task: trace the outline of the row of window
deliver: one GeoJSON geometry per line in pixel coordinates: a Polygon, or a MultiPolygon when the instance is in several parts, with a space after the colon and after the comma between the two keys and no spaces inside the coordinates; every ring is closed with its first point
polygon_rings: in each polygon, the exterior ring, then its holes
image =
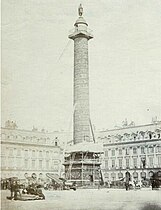
{"type": "Polygon", "coordinates": [[[27,159],[21,160],[23,159],[18,158],[15,162],[12,158],[8,158],[8,160],[6,160],[3,156],[2,161],[2,168],[6,167],[11,168],[22,168],[29,169],[29,168],[33,169],[37,169],[41,170],[43,169],[47,170],[49,169],[54,170],[58,170],[59,161],[57,160],[51,160],[53,161],[47,160],[31,160],[31,161],[27,159]]]}
{"type": "MultiPolygon", "coordinates": [[[[124,177],[126,176],[121,172],[120,172],[117,174],[113,172],[114,173],[108,174],[110,173],[105,173],[105,179],[108,180],[111,178],[112,180],[116,180],[117,179],[115,178],[120,179],[124,177]]],[[[143,171],[139,173],[135,171],[129,175],[131,175],[131,177],[136,178],[138,178],[140,173],[140,176],[143,180],[144,179],[148,176],[149,177],[151,177],[151,174],[152,172],[147,173],[143,171]]]]}
{"type": "MultiPolygon", "coordinates": [[[[39,160],[38,163],[38,169],[43,169],[44,168],[48,170],[49,168],[54,170],[55,171],[59,170],[58,169],[58,165],[57,161],[53,161],[52,164],[52,166],[49,160],[47,160],[46,159],[45,164],[44,166],[43,160],[39,160]]],[[[32,160],[31,164],[31,168],[34,169],[36,168],[36,160],[32,160]]],[[[28,169],[29,167],[29,162],[26,158],[25,163],[25,168],[28,169]]]]}
{"type": "MultiPolygon", "coordinates": [[[[161,153],[161,146],[158,146],[154,148],[154,146],[150,146],[152,147],[146,147],[148,148],[142,147],[140,149],[141,154],[152,153],[156,152],[157,153],[161,153]]],[[[134,154],[138,154],[139,150],[138,152],[139,149],[135,147],[132,148],[132,153],[134,154]]],[[[129,155],[130,153],[130,148],[126,148],[125,151],[125,155],[129,155]]],[[[116,150],[114,149],[111,150],[111,157],[112,156],[115,156],[116,154],[116,150]]],[[[123,155],[123,149],[118,149],[118,155],[123,155]]],[[[106,157],[110,156],[109,151],[110,153],[110,151],[106,150],[105,153],[105,157],[106,157]]]]}
{"type": "MultiPolygon", "coordinates": [[[[140,163],[139,164],[138,162],[138,158],[134,158],[132,159],[133,163],[132,163],[134,168],[138,166],[138,163],[139,165],[140,166],[144,167],[142,168],[146,167],[147,163],[146,159],[142,159],[140,163]]],[[[153,157],[149,157],[148,160],[148,167],[154,167],[154,159],[153,157]]],[[[125,161],[126,168],[129,168],[131,164],[130,161],[130,159],[128,158],[126,158],[125,161]]],[[[123,166],[123,159],[118,159],[118,164],[117,166],[120,168],[124,167],[123,166]]],[[[116,160],[114,159],[113,159],[110,161],[111,165],[112,168],[116,167],[116,160]]],[[[161,166],[161,156],[158,156],[157,159],[157,163],[156,163],[160,168],[161,166]]],[[[109,160],[105,160],[105,169],[108,169],[109,167],[109,160]]]]}
{"type": "Polygon", "coordinates": [[[18,156],[18,157],[22,156],[22,155],[26,157],[30,156],[34,158],[37,157],[41,158],[44,157],[48,158],[52,155],[53,156],[60,154],[61,153],[57,150],[53,151],[45,151],[45,152],[41,150],[38,151],[34,150],[25,149],[25,150],[13,148],[3,148],[2,151],[2,155],[14,156],[18,156]]]}

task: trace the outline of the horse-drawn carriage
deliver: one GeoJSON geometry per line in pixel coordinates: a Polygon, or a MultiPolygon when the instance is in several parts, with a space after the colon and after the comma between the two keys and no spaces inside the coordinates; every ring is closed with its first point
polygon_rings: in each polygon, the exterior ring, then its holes
{"type": "Polygon", "coordinates": [[[51,184],[48,186],[49,187],[45,189],[49,189],[48,188],[51,189],[52,188],[56,190],[69,190],[71,189],[76,190],[76,183],[74,182],[70,182],[65,179],[60,177],[56,174],[51,173],[47,173],[46,175],[50,180],[51,178],[51,184]]]}

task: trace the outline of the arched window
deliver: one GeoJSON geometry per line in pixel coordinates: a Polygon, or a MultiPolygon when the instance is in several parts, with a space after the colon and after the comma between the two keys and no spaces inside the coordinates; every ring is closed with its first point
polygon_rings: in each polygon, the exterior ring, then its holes
{"type": "Polygon", "coordinates": [[[12,135],[10,135],[10,140],[14,140],[14,136],[12,135]]]}
{"type": "Polygon", "coordinates": [[[124,173],[120,172],[119,171],[118,176],[119,179],[123,178],[123,174],[124,173]]]}
{"type": "Polygon", "coordinates": [[[41,179],[43,178],[43,174],[41,172],[39,175],[40,180],[41,179]]]}
{"type": "Polygon", "coordinates": [[[161,156],[158,156],[158,166],[161,167],[161,156]]]}
{"type": "Polygon", "coordinates": [[[140,174],[141,178],[146,179],[146,172],[141,172],[140,174]]]}
{"type": "Polygon", "coordinates": [[[46,156],[48,159],[49,155],[49,151],[46,151],[46,156]]]}
{"type": "Polygon", "coordinates": [[[161,153],[161,145],[158,145],[156,148],[156,153],[161,153]]]}
{"type": "Polygon", "coordinates": [[[119,149],[119,155],[122,155],[122,149],[119,149]]]}
{"type": "Polygon", "coordinates": [[[130,159],[128,158],[126,158],[126,168],[129,168],[130,164],[130,159]]]}
{"type": "Polygon", "coordinates": [[[109,179],[109,173],[105,173],[105,178],[108,179],[109,179]]]}
{"type": "Polygon", "coordinates": [[[154,147],[152,146],[149,147],[149,152],[152,153],[154,153],[154,147]]]}
{"type": "Polygon", "coordinates": [[[112,168],[116,167],[115,166],[115,159],[112,159],[112,168]]]}
{"type": "Polygon", "coordinates": [[[37,178],[37,175],[34,173],[32,173],[32,178],[35,179],[37,178]]]}
{"type": "Polygon", "coordinates": [[[157,174],[158,177],[161,178],[161,171],[158,171],[157,174]]]}
{"type": "Polygon", "coordinates": [[[135,158],[137,157],[133,158],[133,163],[135,169],[137,166],[137,158],[135,158]]]}
{"type": "Polygon", "coordinates": [[[108,160],[105,160],[105,169],[108,169],[108,160]]]}
{"type": "Polygon", "coordinates": [[[116,180],[116,173],[112,172],[114,173],[111,173],[111,177],[113,181],[116,180]]]}
{"type": "Polygon", "coordinates": [[[35,150],[32,150],[32,157],[35,157],[35,150]]]}
{"type": "Polygon", "coordinates": [[[135,170],[135,172],[133,172],[133,176],[134,178],[138,178],[138,174],[135,170]]]}
{"type": "Polygon", "coordinates": [[[13,148],[9,148],[9,156],[13,156],[13,148]]]}
{"type": "Polygon", "coordinates": [[[2,135],[2,140],[5,140],[6,138],[6,134],[2,133],[1,137],[2,135]]]}
{"type": "Polygon", "coordinates": [[[137,154],[137,148],[134,147],[133,150],[133,154],[137,154]]]}
{"type": "Polygon", "coordinates": [[[43,160],[39,160],[39,169],[42,169],[43,165],[43,160]]]}
{"type": "Polygon", "coordinates": [[[39,151],[39,157],[42,157],[42,151],[39,151]]]}
{"type": "Polygon", "coordinates": [[[111,151],[111,155],[114,156],[115,156],[115,149],[112,149],[111,151]]]}
{"type": "Polygon", "coordinates": [[[17,156],[21,156],[21,149],[19,147],[17,150],[17,156]]]}
{"type": "Polygon", "coordinates": [[[152,177],[154,173],[155,172],[151,171],[149,173],[149,177],[152,177]]]}
{"type": "Polygon", "coordinates": [[[119,168],[122,168],[122,160],[123,159],[119,158],[119,168]]]}
{"type": "Polygon", "coordinates": [[[126,155],[129,155],[129,148],[126,148],[126,155]]]}
{"type": "Polygon", "coordinates": [[[141,154],[145,154],[145,147],[141,147],[141,154]]]}
{"type": "Polygon", "coordinates": [[[149,167],[152,167],[150,168],[154,167],[154,157],[153,156],[149,156],[149,167]]]}
{"type": "Polygon", "coordinates": [[[25,173],[24,176],[26,179],[28,177],[28,173],[25,173]]]}
{"type": "Polygon", "coordinates": [[[105,173],[105,181],[106,183],[109,179],[109,174],[107,173],[105,173]]]}
{"type": "Polygon", "coordinates": [[[108,150],[105,151],[105,156],[108,157],[108,150]]]}
{"type": "Polygon", "coordinates": [[[48,171],[49,167],[49,160],[46,160],[46,168],[48,171]]]}
{"type": "Polygon", "coordinates": [[[28,150],[25,150],[24,153],[25,157],[28,157],[28,150]]]}

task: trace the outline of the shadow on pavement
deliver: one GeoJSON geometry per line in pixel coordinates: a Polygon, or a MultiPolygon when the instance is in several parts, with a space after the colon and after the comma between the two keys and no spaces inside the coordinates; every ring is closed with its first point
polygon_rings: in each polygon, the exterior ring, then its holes
{"type": "Polygon", "coordinates": [[[161,207],[155,204],[146,204],[145,206],[140,209],[142,210],[161,210],[161,207]]]}

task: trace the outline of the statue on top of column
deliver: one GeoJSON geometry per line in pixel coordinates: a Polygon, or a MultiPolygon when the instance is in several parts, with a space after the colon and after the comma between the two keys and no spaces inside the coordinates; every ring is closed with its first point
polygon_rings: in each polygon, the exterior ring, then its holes
{"type": "Polygon", "coordinates": [[[81,3],[78,9],[79,16],[82,16],[83,12],[83,8],[81,3]]]}

